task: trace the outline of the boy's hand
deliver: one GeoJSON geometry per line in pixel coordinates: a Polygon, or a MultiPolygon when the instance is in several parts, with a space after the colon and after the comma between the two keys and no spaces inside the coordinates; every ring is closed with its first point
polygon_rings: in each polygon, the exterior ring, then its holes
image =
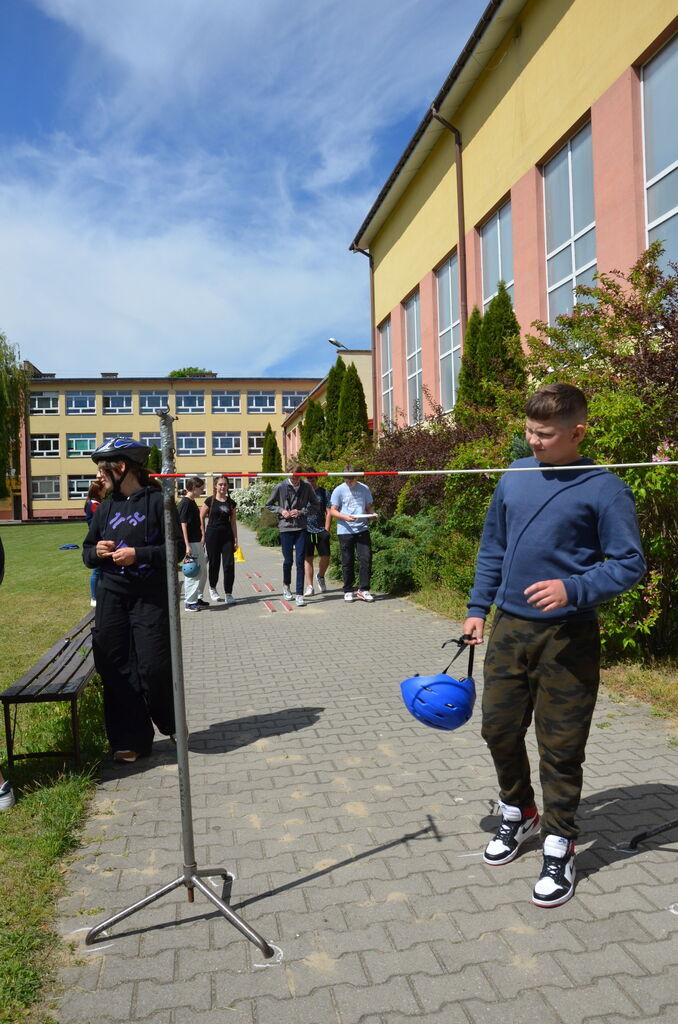
{"type": "Polygon", "coordinates": [[[97,542],[95,549],[96,555],[100,558],[110,557],[115,547],[115,542],[111,540],[101,540],[97,542]]]}
{"type": "Polygon", "coordinates": [[[136,552],[135,548],[129,547],[123,547],[115,550],[111,555],[112,559],[116,565],[129,566],[136,562],[136,552]]]}
{"type": "Polygon", "coordinates": [[[528,603],[538,608],[542,612],[549,612],[568,605],[569,601],[563,581],[556,579],[536,582],[525,589],[524,593],[527,598],[528,603]]]}
{"type": "Polygon", "coordinates": [[[477,645],[483,643],[484,630],[485,620],[477,617],[470,617],[464,622],[462,631],[465,636],[472,636],[473,639],[465,640],[466,645],[477,645]]]}

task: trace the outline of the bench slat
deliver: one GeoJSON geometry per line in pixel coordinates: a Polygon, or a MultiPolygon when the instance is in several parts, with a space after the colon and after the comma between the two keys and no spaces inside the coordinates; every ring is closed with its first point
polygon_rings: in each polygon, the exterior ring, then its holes
{"type": "Polygon", "coordinates": [[[63,657],[70,658],[75,650],[84,645],[88,648],[91,644],[91,635],[90,630],[95,612],[91,612],[76,625],[71,632],[55,643],[50,650],[19,679],[0,695],[4,697],[20,692],[23,687],[33,682],[54,663],[58,664],[58,658],[63,657]]]}

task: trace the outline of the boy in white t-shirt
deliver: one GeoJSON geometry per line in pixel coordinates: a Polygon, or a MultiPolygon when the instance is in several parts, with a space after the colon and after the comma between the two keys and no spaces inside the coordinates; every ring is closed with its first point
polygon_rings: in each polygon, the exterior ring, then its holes
{"type": "Polygon", "coordinates": [[[335,488],[330,499],[330,516],[337,519],[337,531],[341,554],[344,600],[348,602],[354,601],[355,596],[370,603],[374,599],[370,591],[372,552],[368,520],[358,517],[374,513],[372,494],[368,487],[357,479],[357,472],[353,466],[345,466],[343,483],[335,488]],[[355,565],[355,555],[357,551],[359,566],[359,588],[356,595],[354,591],[355,565]]]}

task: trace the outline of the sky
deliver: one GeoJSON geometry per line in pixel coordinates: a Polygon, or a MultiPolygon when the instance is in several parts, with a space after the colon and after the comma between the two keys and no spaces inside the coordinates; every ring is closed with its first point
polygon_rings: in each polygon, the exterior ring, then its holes
{"type": "Polygon", "coordinates": [[[40,370],[70,377],[116,371],[122,376],[163,375],[179,367],[196,366],[227,376],[325,376],[337,352],[326,341],[333,336],[350,348],[370,347],[369,273],[366,257],[347,251],[364,218],[481,15],[486,0],[0,0],[0,331],[40,370]]]}

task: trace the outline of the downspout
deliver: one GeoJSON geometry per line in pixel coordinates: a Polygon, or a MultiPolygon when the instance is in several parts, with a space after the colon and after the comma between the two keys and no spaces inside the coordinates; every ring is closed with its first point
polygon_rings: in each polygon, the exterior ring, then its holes
{"type": "Polygon", "coordinates": [[[431,116],[440,123],[454,135],[457,195],[458,256],[460,295],[460,313],[462,344],[465,337],[466,327],[468,318],[467,283],[467,272],[465,229],[462,158],[462,143],[460,131],[438,113],[437,109],[432,104],[431,109],[431,116]]]}
{"type": "Polygon", "coordinates": [[[377,384],[376,339],[375,306],[374,275],[374,266],[372,254],[367,250],[359,248],[353,244],[350,248],[352,252],[359,252],[368,258],[370,271],[370,306],[372,369],[372,389],[373,421],[372,434],[373,438],[377,438],[377,384]]]}

